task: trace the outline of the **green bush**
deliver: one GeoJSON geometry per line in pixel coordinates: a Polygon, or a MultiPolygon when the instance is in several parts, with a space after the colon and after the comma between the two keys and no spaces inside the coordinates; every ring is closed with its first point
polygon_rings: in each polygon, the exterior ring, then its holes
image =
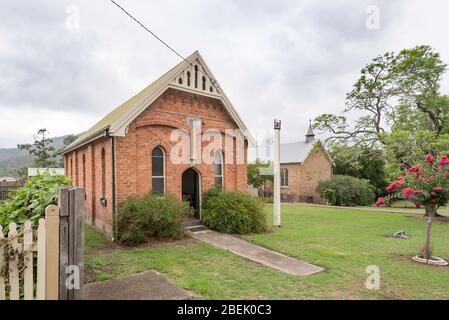
{"type": "Polygon", "coordinates": [[[263,206],[260,200],[245,193],[237,192],[219,192],[213,191],[206,196],[207,200],[203,205],[202,220],[203,224],[209,228],[221,232],[245,234],[243,233],[260,232],[266,230],[266,219],[263,210],[263,206]]]}
{"type": "Polygon", "coordinates": [[[332,179],[320,181],[316,190],[322,197],[325,197],[325,190],[328,189],[334,190],[335,194],[335,200],[334,204],[340,206],[370,205],[375,201],[375,188],[370,184],[368,180],[361,179],[350,176],[339,175],[335,175],[332,179]]]}
{"type": "Polygon", "coordinates": [[[0,202],[0,223],[4,228],[4,233],[6,233],[9,223],[14,222],[19,226],[29,219],[31,220],[33,224],[37,224],[39,218],[44,217],[46,207],[51,204],[57,204],[58,200],[59,187],[63,185],[72,185],[71,180],[65,176],[57,176],[46,173],[42,173],[33,177],[26,182],[24,186],[13,191],[7,200],[0,202]]]}
{"type": "Polygon", "coordinates": [[[335,205],[336,203],[336,191],[333,189],[328,188],[323,191],[323,197],[328,201],[326,202],[330,205],[335,205]]]}
{"type": "Polygon", "coordinates": [[[182,223],[185,217],[189,212],[189,207],[187,203],[179,201],[176,197],[169,195],[163,197],[152,194],[148,194],[142,198],[136,198],[132,197],[128,199],[120,205],[118,220],[119,240],[125,243],[140,243],[145,241],[147,237],[151,237],[167,239],[180,239],[184,234],[182,223]]]}

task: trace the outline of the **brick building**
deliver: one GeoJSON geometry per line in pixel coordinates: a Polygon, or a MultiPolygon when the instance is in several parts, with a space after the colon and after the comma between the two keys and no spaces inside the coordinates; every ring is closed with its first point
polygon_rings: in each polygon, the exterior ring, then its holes
{"type": "Polygon", "coordinates": [[[173,195],[189,200],[197,218],[201,218],[201,194],[214,186],[221,186],[228,191],[247,191],[247,146],[253,141],[240,117],[216,81],[200,54],[195,52],[143,90],[110,113],[64,150],[65,174],[73,179],[74,185],[83,186],[86,190],[86,220],[110,234],[116,232],[116,219],[118,208],[122,202],[131,196],[141,196],[150,192],[173,195]]]}
{"type": "MultiPolygon", "coordinates": [[[[324,203],[324,201],[316,191],[316,188],[320,180],[330,179],[332,176],[332,161],[329,155],[320,141],[315,139],[315,135],[310,124],[305,141],[281,144],[280,149],[281,185],[281,200],[287,202],[305,202],[324,203]]],[[[268,185],[266,189],[268,192],[272,192],[272,186],[268,185]]]]}

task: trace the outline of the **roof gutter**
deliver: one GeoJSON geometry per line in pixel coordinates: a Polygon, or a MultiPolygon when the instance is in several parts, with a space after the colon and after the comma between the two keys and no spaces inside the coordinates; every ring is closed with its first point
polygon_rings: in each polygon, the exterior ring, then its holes
{"type": "Polygon", "coordinates": [[[58,154],[63,155],[70,152],[91,142],[99,138],[108,136],[109,125],[108,127],[103,128],[92,134],[80,141],[75,144],[70,145],[64,149],[58,154]]]}

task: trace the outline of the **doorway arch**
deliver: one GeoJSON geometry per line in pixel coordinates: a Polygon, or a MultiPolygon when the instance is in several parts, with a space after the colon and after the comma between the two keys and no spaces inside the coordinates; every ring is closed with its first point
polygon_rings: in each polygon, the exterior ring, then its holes
{"type": "Polygon", "coordinates": [[[181,180],[182,188],[182,196],[183,200],[189,202],[190,206],[194,212],[194,218],[201,220],[201,181],[199,172],[192,167],[190,167],[183,172],[181,180]]]}

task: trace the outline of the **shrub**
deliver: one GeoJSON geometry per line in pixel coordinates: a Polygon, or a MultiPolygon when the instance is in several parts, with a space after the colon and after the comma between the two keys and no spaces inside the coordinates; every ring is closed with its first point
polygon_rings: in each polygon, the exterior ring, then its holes
{"type": "Polygon", "coordinates": [[[349,176],[339,175],[335,175],[329,180],[324,180],[320,181],[316,190],[323,198],[325,190],[330,189],[335,191],[335,205],[342,206],[369,205],[375,200],[375,188],[370,184],[368,180],[361,179],[349,176]]]}
{"type": "Polygon", "coordinates": [[[71,180],[65,176],[56,176],[49,173],[40,173],[27,181],[23,187],[17,189],[11,193],[8,199],[0,203],[0,223],[4,228],[4,234],[7,230],[9,223],[14,222],[19,226],[29,219],[34,224],[38,223],[39,218],[44,217],[45,213],[45,209],[48,205],[57,204],[58,200],[59,187],[63,185],[71,185],[71,180]]]}
{"type": "Polygon", "coordinates": [[[239,192],[216,192],[214,191],[206,197],[207,201],[203,204],[202,221],[208,228],[221,232],[234,233],[241,233],[260,232],[266,230],[266,220],[263,211],[263,206],[260,200],[245,193],[239,192]]]}
{"type": "Polygon", "coordinates": [[[185,217],[189,212],[189,207],[187,203],[179,201],[176,197],[169,195],[163,197],[152,194],[148,194],[142,198],[136,198],[132,197],[123,202],[119,210],[118,222],[119,238],[123,243],[140,243],[145,241],[147,237],[152,237],[166,239],[180,239],[184,234],[182,223],[185,217]]]}
{"type": "Polygon", "coordinates": [[[335,205],[336,203],[336,191],[333,189],[328,188],[323,191],[323,196],[327,201],[327,203],[331,205],[335,205]]]}

